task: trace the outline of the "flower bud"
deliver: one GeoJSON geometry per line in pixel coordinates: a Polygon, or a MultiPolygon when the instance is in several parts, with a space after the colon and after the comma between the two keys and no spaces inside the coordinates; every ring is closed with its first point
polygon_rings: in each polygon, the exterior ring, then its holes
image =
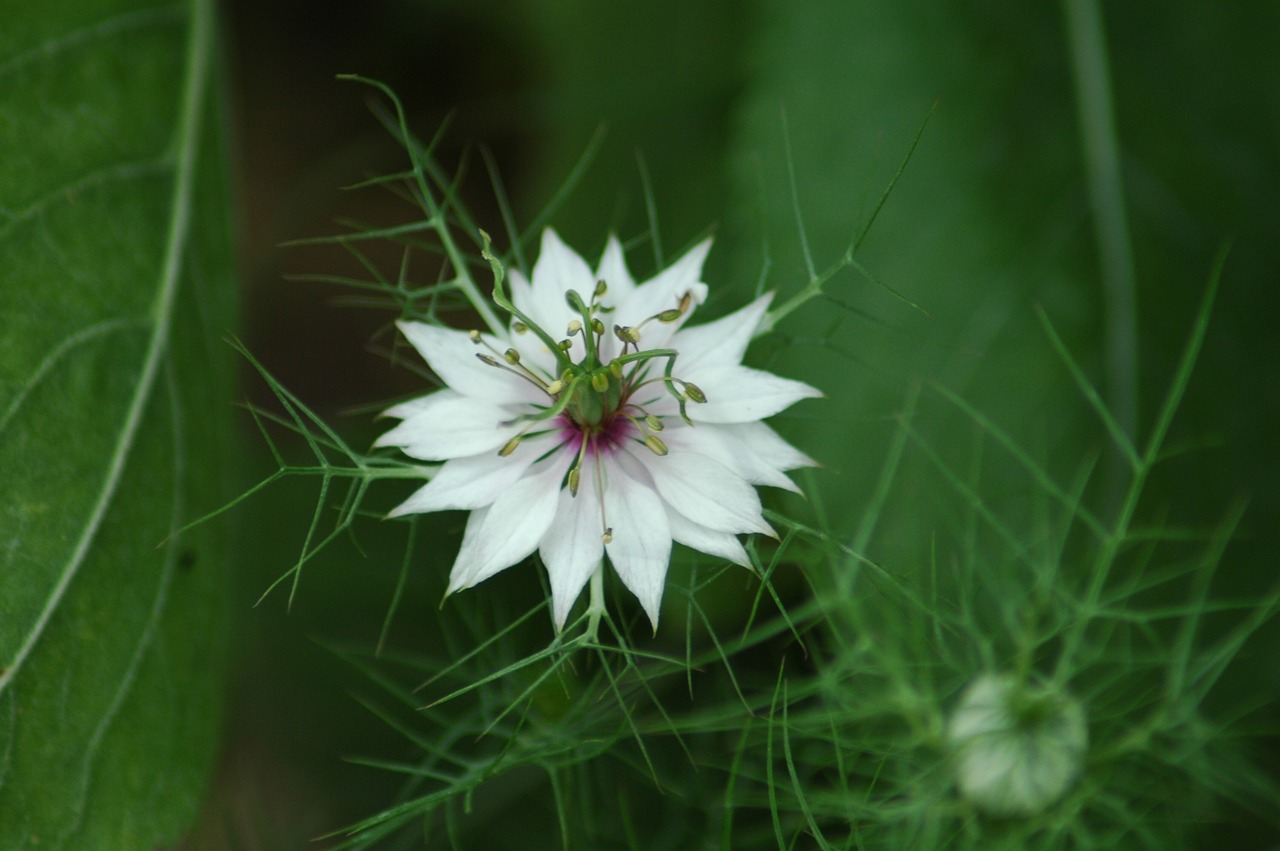
{"type": "Polygon", "coordinates": [[[1052,687],[1019,681],[1011,676],[986,674],[975,680],[963,693],[948,722],[945,736],[955,759],[956,779],[961,795],[986,814],[1002,817],[1030,816],[1042,812],[1062,797],[1075,781],[1083,766],[1087,748],[1087,727],[1084,709],[1077,700],[1052,687]]]}

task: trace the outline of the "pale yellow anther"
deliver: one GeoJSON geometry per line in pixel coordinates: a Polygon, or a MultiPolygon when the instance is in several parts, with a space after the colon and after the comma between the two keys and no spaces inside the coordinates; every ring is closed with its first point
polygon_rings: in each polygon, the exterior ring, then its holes
{"type": "Polygon", "coordinates": [[[501,457],[506,457],[512,454],[521,442],[522,437],[517,435],[505,443],[498,453],[501,457]]]}
{"type": "Polygon", "coordinates": [[[603,543],[607,545],[611,543],[613,539],[613,535],[611,527],[605,530],[601,537],[603,543]]]}
{"type": "Polygon", "coordinates": [[[595,289],[594,294],[596,298],[602,297],[607,291],[607,283],[603,280],[598,280],[595,289]]]}
{"type": "Polygon", "coordinates": [[[522,322],[515,322],[512,327],[513,331],[518,334],[524,334],[529,330],[527,325],[522,322]]]}
{"type": "Polygon", "coordinates": [[[645,416],[644,420],[649,429],[656,432],[662,430],[664,426],[660,418],[651,414],[645,416]]]}
{"type": "Polygon", "coordinates": [[[655,435],[650,434],[645,436],[644,443],[647,448],[655,454],[659,456],[664,456],[668,454],[668,449],[664,442],[655,435]]]}
{"type": "Polygon", "coordinates": [[[597,318],[592,318],[592,332],[598,336],[604,334],[605,328],[603,322],[597,318]]]}
{"type": "Polygon", "coordinates": [[[679,319],[684,314],[678,309],[669,309],[659,313],[656,318],[663,323],[670,323],[679,319]]]}
{"type": "Polygon", "coordinates": [[[603,393],[609,388],[609,374],[604,371],[598,371],[591,374],[591,384],[593,389],[598,393],[603,393]]]}
{"type": "Polygon", "coordinates": [[[688,382],[684,382],[684,391],[686,396],[692,401],[696,403],[706,403],[706,395],[695,385],[688,382]]]}
{"type": "Polygon", "coordinates": [[[579,488],[580,480],[580,466],[576,465],[569,470],[567,481],[568,486],[571,496],[576,497],[579,488]]]}
{"type": "Polygon", "coordinates": [[[500,366],[499,362],[496,359],[489,355],[484,353],[476,353],[476,357],[483,362],[488,365],[496,367],[500,366]]]}
{"type": "Polygon", "coordinates": [[[469,331],[468,335],[471,342],[478,344],[481,342],[481,335],[480,331],[472,329],[474,330],[469,331]]]}
{"type": "Polygon", "coordinates": [[[582,324],[580,320],[574,319],[568,323],[566,334],[571,337],[582,330],[582,324]]]}
{"type": "Polygon", "coordinates": [[[548,394],[554,396],[560,393],[565,388],[565,384],[562,380],[558,379],[551,382],[545,389],[548,394]]]}

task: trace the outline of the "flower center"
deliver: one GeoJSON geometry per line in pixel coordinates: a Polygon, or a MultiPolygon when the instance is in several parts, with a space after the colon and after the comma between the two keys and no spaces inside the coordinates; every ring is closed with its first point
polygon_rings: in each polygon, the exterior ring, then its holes
{"type": "Polygon", "coordinates": [[[604,281],[598,281],[589,303],[573,290],[566,292],[566,303],[580,318],[570,321],[565,338],[556,343],[548,333],[513,308],[516,333],[533,332],[555,354],[558,377],[549,380],[522,364],[519,352],[512,347],[501,353],[484,342],[478,331],[471,334],[472,342],[488,346],[494,355],[476,354],[486,364],[506,369],[541,388],[553,402],[517,419],[529,423],[500,449],[499,455],[508,456],[537,424],[554,420],[564,444],[576,450],[577,457],[566,478],[571,494],[576,496],[583,462],[588,450],[594,453],[616,449],[627,439],[636,439],[657,455],[667,455],[667,446],[657,435],[663,428],[663,420],[631,401],[634,392],[649,384],[662,384],[677,401],[681,418],[689,421],[684,408],[688,402],[701,403],[707,400],[699,388],[672,375],[678,352],[671,348],[640,349],[641,329],[649,322],[674,323],[689,310],[692,294],[683,294],[677,307],[659,312],[635,326],[613,325],[613,334],[622,345],[618,354],[605,363],[602,355],[606,330],[598,314],[610,311],[600,301],[608,289],[604,281]],[[569,358],[575,335],[581,337],[585,354],[576,363],[569,358]]]}

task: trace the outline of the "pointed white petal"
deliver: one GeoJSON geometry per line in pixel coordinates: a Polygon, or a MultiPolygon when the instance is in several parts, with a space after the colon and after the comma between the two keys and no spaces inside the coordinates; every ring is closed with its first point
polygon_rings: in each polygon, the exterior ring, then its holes
{"type": "Polygon", "coordinates": [[[628,451],[650,474],[657,492],[673,511],[680,513],[696,523],[716,531],[729,533],[756,532],[772,535],[773,531],[763,519],[758,495],[753,487],[724,465],[707,456],[694,453],[673,453],[659,457],[643,448],[628,447],[628,451]]]}
{"type": "Polygon", "coordinates": [[[605,298],[607,304],[617,304],[634,290],[635,283],[626,265],[623,249],[617,237],[611,233],[597,269],[596,276],[598,280],[604,280],[609,288],[605,298]]]}
{"type": "Polygon", "coordinates": [[[461,588],[473,586],[530,555],[536,549],[550,527],[556,511],[561,481],[572,457],[572,453],[562,452],[539,463],[486,510],[483,525],[475,535],[475,543],[467,553],[468,560],[464,568],[455,565],[449,588],[450,593],[461,588]]]}
{"type": "Polygon", "coordinates": [[[798,492],[797,488],[779,467],[765,460],[729,426],[709,423],[702,423],[690,428],[677,420],[677,425],[662,432],[662,438],[670,450],[671,455],[682,458],[689,454],[699,454],[709,457],[723,465],[750,484],[777,487],[798,492]]]}
{"type": "Polygon", "coordinates": [[[483,527],[491,509],[485,508],[471,512],[468,517],[462,541],[450,574],[450,581],[445,595],[451,594],[463,587],[465,583],[461,581],[474,565],[483,527]]]}
{"type": "Polygon", "coordinates": [[[745,567],[750,567],[750,558],[735,535],[713,530],[694,522],[678,512],[669,509],[668,519],[672,536],[674,540],[691,548],[745,567]]]}
{"type": "Polygon", "coordinates": [[[584,461],[581,486],[575,498],[566,487],[560,491],[556,514],[551,527],[544,536],[539,551],[548,572],[552,592],[554,621],[557,630],[561,630],[574,603],[594,571],[600,567],[604,552],[602,520],[599,496],[594,485],[593,461],[589,458],[584,461]]]}
{"type": "Polygon", "coordinates": [[[576,290],[584,300],[589,302],[595,286],[595,277],[584,259],[565,244],[551,228],[543,231],[539,257],[534,266],[531,291],[533,302],[530,313],[554,338],[562,333],[569,320],[575,315],[567,305],[565,295],[570,290],[576,290]]]}
{"type": "Polygon", "coordinates": [[[534,439],[522,441],[510,455],[503,457],[494,452],[450,460],[441,467],[427,484],[390,512],[389,517],[445,510],[476,509],[489,506],[520,478],[530,466],[547,448],[546,442],[534,439]]]}
{"type": "MultiPolygon", "coordinates": [[[[530,401],[545,401],[547,397],[531,384],[506,370],[486,364],[475,356],[480,353],[491,355],[490,350],[471,341],[467,332],[417,322],[403,321],[396,324],[406,338],[423,357],[432,371],[452,389],[464,395],[479,398],[494,404],[530,401]]],[[[507,342],[486,333],[481,338],[500,353],[510,347],[507,342]]]]}
{"type": "Polygon", "coordinates": [[[772,301],[773,294],[769,293],[729,315],[706,324],[683,328],[670,340],[669,345],[680,353],[676,363],[676,374],[703,367],[739,364],[756,329],[772,301]]]}
{"type": "Polygon", "coordinates": [[[404,417],[404,421],[378,438],[374,446],[399,446],[406,454],[424,460],[448,460],[497,450],[520,430],[520,424],[503,425],[511,419],[511,414],[496,406],[444,389],[408,403],[396,406],[388,411],[387,415],[404,417]]]}
{"type": "Polygon", "coordinates": [[[785,471],[799,468],[820,466],[817,462],[787,442],[770,427],[763,422],[724,425],[719,427],[738,437],[762,460],[780,470],[785,471]]]}
{"type": "MultiPolygon", "coordinates": [[[[618,324],[636,325],[665,310],[676,308],[685,293],[689,293],[695,306],[704,302],[707,292],[707,286],[700,281],[702,266],[711,246],[711,239],[706,239],[652,279],[638,286],[625,298],[617,302],[616,320],[618,324]]],[[[692,309],[680,319],[670,324],[653,322],[644,327],[641,346],[645,349],[663,347],[680,326],[692,314],[692,309]]]]}
{"type": "Polygon", "coordinates": [[[696,384],[707,397],[707,403],[687,405],[688,415],[696,422],[719,423],[741,423],[761,420],[778,413],[801,399],[822,396],[821,392],[807,384],[739,365],[726,365],[692,370],[679,376],[696,384]]]}
{"type": "MultiPolygon", "coordinates": [[[[671,547],[671,539],[666,511],[661,500],[649,487],[637,481],[623,471],[616,458],[609,458],[604,462],[605,474],[604,497],[605,515],[613,536],[605,547],[612,565],[625,586],[637,597],[656,631],[671,547]]],[[[584,481],[583,488],[591,485],[584,481]]]]}

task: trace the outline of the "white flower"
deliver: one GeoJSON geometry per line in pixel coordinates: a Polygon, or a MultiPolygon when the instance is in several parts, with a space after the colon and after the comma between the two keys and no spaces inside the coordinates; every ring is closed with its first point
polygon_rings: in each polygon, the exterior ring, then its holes
{"type": "MultiPolygon", "coordinates": [[[[627,269],[619,241],[611,237],[595,274],[581,257],[547,229],[531,282],[513,270],[510,283],[514,318],[507,333],[497,336],[404,321],[398,327],[447,387],[386,411],[403,421],[376,441],[419,459],[444,462],[429,483],[391,512],[392,516],[444,510],[471,510],[449,585],[449,593],[472,586],[537,552],[549,572],[556,628],[560,630],[585,584],[600,572],[605,554],[625,586],[635,594],[656,629],[672,540],[743,566],[750,564],[737,534],[774,532],[763,518],[755,484],[797,490],[784,472],[814,463],[759,421],[819,392],[810,386],[741,365],[741,359],[770,302],[769,294],[718,321],[686,329],[683,324],[708,289],[699,279],[710,241],[705,241],[648,282],[636,284],[627,269]]],[[[599,585],[593,581],[593,610],[599,585]]]]}
{"type": "Polygon", "coordinates": [[[1048,686],[1022,683],[1009,676],[987,674],[976,679],[965,691],[947,724],[947,738],[956,759],[957,779],[961,794],[982,810],[994,816],[1015,817],[1037,814],[1061,798],[1076,780],[1084,764],[1088,741],[1087,724],[1083,707],[1077,700],[1048,686]]]}

